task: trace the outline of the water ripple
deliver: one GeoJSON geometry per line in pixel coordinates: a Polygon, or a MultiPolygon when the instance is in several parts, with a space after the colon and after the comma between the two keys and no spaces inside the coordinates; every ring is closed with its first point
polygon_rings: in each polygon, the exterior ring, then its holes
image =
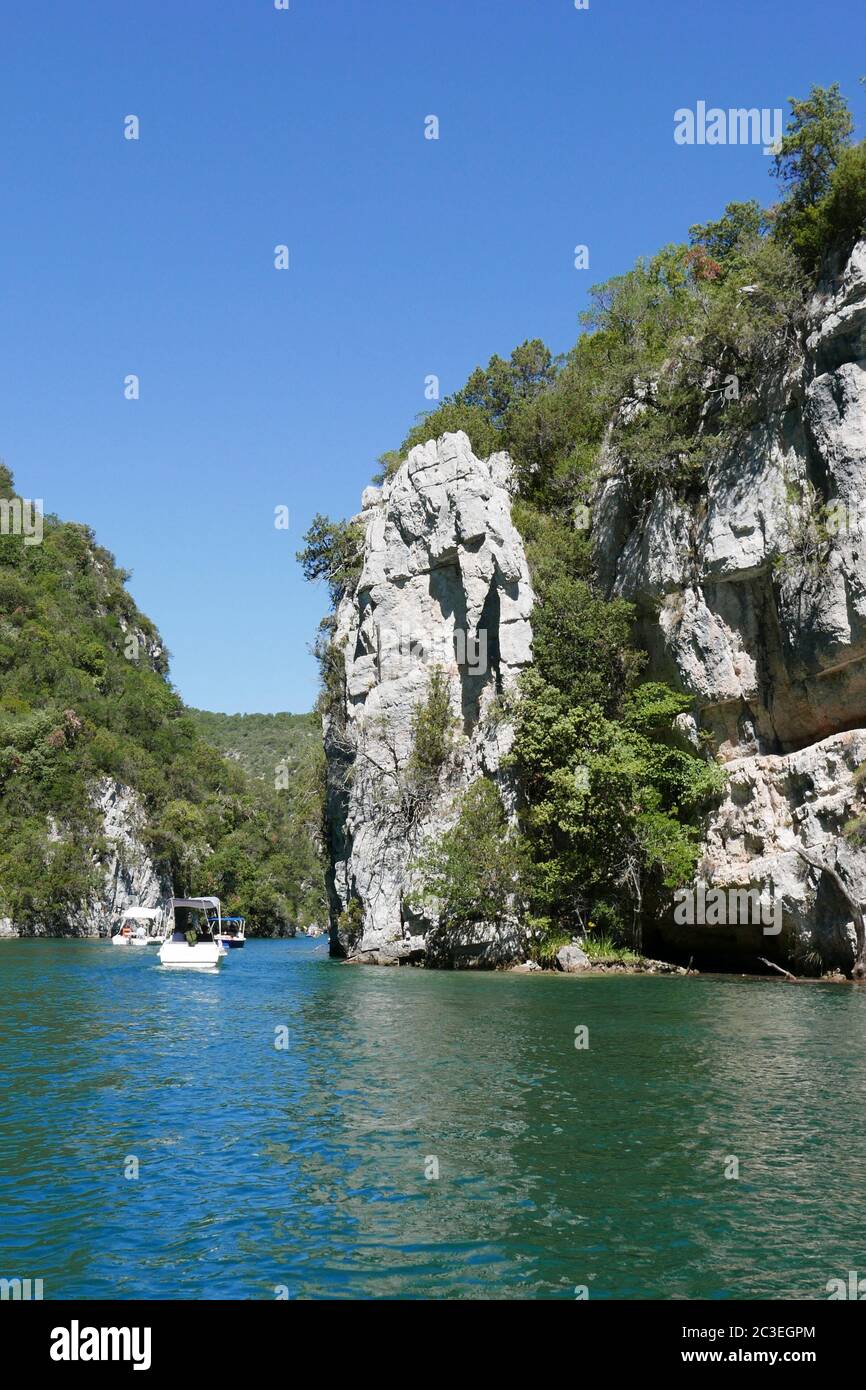
{"type": "Polygon", "coordinates": [[[865,1080],[866,990],[733,979],[577,978],[465,975],[341,966],[327,960],[319,942],[253,942],[208,978],[165,973],[150,952],[121,953],[100,942],[0,942],[0,1275],[44,1278],[46,1297],[272,1297],[281,1285],[295,1298],[572,1297],[585,1284],[593,1298],[823,1298],[827,1279],[865,1267],[856,1178],[866,1159],[859,1103],[865,1080]],[[577,1025],[589,1027],[589,1050],[573,1047],[577,1025]],[[273,1046],[280,1027],[288,1028],[289,1050],[273,1046]],[[731,1157],[739,1162],[739,1178],[724,1176],[731,1157]],[[134,1156],[139,1177],[123,1176],[134,1156]]]}

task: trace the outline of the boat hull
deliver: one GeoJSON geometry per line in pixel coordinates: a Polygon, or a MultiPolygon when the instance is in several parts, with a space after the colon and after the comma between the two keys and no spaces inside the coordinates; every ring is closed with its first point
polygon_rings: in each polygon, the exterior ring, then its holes
{"type": "Polygon", "coordinates": [[[238,940],[226,937],[220,937],[221,940],[224,947],[231,949],[239,949],[243,947],[245,943],[244,939],[238,940]]]}
{"type": "Polygon", "coordinates": [[[185,942],[166,942],[160,947],[159,960],[164,966],[208,969],[218,966],[224,958],[226,953],[216,942],[198,942],[191,947],[185,942]]]}

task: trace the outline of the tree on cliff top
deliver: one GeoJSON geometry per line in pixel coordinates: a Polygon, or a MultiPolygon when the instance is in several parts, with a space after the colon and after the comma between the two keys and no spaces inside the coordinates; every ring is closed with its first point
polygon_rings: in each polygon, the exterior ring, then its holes
{"type": "Polygon", "coordinates": [[[853,121],[849,107],[836,82],[827,88],[814,86],[805,100],[790,98],[792,116],[775,155],[773,173],[785,190],[789,209],[795,213],[816,203],[829,192],[833,172],[853,132],[853,121]]]}
{"type": "Polygon", "coordinates": [[[775,158],[773,171],[786,195],[775,212],[774,235],[790,243],[810,274],[819,274],[833,251],[847,254],[866,228],[866,142],[850,145],[854,125],[848,106],[836,83],[827,88],[813,87],[805,100],[791,99],[792,116],[775,158]]]}

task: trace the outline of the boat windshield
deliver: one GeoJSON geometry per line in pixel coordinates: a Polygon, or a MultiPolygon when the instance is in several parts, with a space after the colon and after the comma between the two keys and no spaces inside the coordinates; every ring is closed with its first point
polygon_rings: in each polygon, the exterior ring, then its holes
{"type": "Polygon", "coordinates": [[[174,914],[174,930],[172,936],[172,941],[177,942],[187,941],[190,945],[198,941],[213,941],[212,923],[205,908],[185,906],[176,906],[174,914]]]}

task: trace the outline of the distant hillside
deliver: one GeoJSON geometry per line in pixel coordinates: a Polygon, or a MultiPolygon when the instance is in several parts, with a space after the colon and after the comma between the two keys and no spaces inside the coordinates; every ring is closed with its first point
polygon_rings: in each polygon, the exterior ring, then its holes
{"type": "Polygon", "coordinates": [[[118,827],[106,825],[101,788],[131,789],[144,821],[136,832],[135,859],[146,859],[174,894],[218,894],[227,910],[245,913],[253,933],[278,934],[323,918],[325,885],[319,859],[321,756],[313,715],[230,717],[188,711],[168,679],[168,655],[153,623],[139,611],[125,587],[128,576],[85,526],[46,516],[38,534],[25,530],[10,471],[0,464],[0,916],[23,933],[73,934],[86,905],[108,912],[106,868],[133,875],[129,848],[118,848],[118,827]],[[275,787],[274,765],[285,753],[289,777],[275,787]],[[244,731],[222,742],[222,721],[244,731]],[[220,755],[222,746],[239,754],[234,760],[220,755]]]}
{"type": "Polygon", "coordinates": [[[224,714],[189,708],[187,712],[194,722],[201,737],[227,757],[237,761],[244,770],[254,777],[273,783],[279,766],[285,762],[290,778],[298,769],[312,746],[321,739],[321,719],[313,713],[295,714],[284,712],[272,714],[224,714]]]}

